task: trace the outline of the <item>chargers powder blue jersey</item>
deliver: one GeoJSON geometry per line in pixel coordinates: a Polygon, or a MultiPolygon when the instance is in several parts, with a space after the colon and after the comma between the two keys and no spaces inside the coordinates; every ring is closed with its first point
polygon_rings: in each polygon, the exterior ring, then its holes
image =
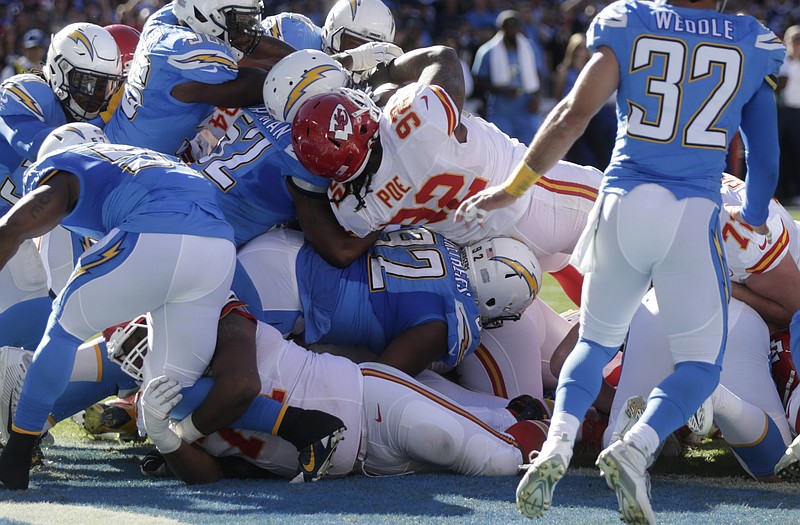
{"type": "Polygon", "coordinates": [[[60,170],[75,174],[80,179],[80,195],[75,208],[60,224],[74,232],[99,238],[116,228],[133,233],[170,233],[223,238],[233,241],[232,229],[226,222],[216,202],[216,193],[210,183],[176,158],[135,147],[112,144],[85,144],[55,151],[30,167],[26,173],[24,183],[25,193],[31,192],[60,170]]]}
{"type": "Polygon", "coordinates": [[[227,221],[233,226],[237,247],[275,226],[289,221],[296,217],[294,202],[287,188],[285,177],[291,176],[302,180],[325,191],[330,180],[311,175],[287,150],[291,151],[291,124],[271,119],[264,106],[245,108],[212,153],[191,166],[212,181],[216,187],[224,193],[217,198],[227,221]]]}
{"type": "Polygon", "coordinates": [[[594,50],[602,46],[611,47],[620,62],[620,82],[617,94],[618,135],[611,163],[606,171],[605,189],[629,190],[639,184],[656,182],[670,189],[677,197],[702,196],[720,204],[720,175],[725,167],[727,147],[740,125],[742,109],[769,76],[777,74],[785,54],[782,42],[769,30],[752,17],[723,14],[712,10],[675,7],[661,3],[621,0],[606,7],[594,20],[587,34],[587,45],[594,50]]]}
{"type": "Polygon", "coordinates": [[[52,129],[67,123],[67,118],[59,101],[47,83],[38,76],[31,74],[20,74],[7,79],[0,87],[0,132],[4,140],[0,141],[0,214],[5,214],[21,196],[24,171],[36,159],[40,145],[52,129]]]}
{"type": "Polygon", "coordinates": [[[341,269],[330,266],[306,243],[298,255],[296,268],[306,330],[306,342],[337,343],[368,346],[372,352],[380,354],[393,339],[407,329],[433,321],[444,321],[448,327],[448,365],[454,366],[475,350],[480,341],[480,323],[478,306],[457,246],[440,235],[421,228],[408,228],[384,233],[367,254],[346,268],[341,269]]]}
{"type": "Polygon", "coordinates": [[[105,130],[111,142],[144,147],[167,154],[174,154],[184,139],[194,138],[197,126],[215,107],[204,103],[185,103],[177,100],[170,93],[176,85],[192,81],[210,84],[220,84],[235,79],[238,74],[238,66],[229,46],[219,38],[194,33],[190,28],[178,25],[171,2],[152,15],[145,24],[125,86],[125,91],[119,107],[113,114],[105,130]]]}

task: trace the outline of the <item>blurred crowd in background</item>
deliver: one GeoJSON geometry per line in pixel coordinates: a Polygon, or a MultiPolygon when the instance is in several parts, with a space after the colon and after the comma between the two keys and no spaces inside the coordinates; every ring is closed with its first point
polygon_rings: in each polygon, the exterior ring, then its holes
{"type": "MultiPolygon", "coordinates": [[[[458,50],[463,60],[466,73],[473,72],[474,79],[467,77],[469,100],[466,109],[480,114],[523,142],[530,141],[543,116],[566,94],[589,56],[583,36],[592,19],[608,2],[593,0],[384,0],[394,14],[397,26],[395,42],[406,51],[435,44],[446,44],[458,50]],[[512,90],[495,88],[479,49],[511,31],[524,36],[535,58],[536,81],[523,82],[512,90]],[[523,129],[506,119],[530,115],[523,129]],[[510,18],[508,9],[516,11],[510,18]]],[[[50,36],[69,23],[87,21],[103,25],[121,23],[141,29],[147,17],[166,3],[158,0],[0,0],[0,80],[38,65],[44,59],[50,36]]],[[[798,29],[796,54],[790,47],[787,62],[792,61],[796,67],[785,68],[789,83],[779,102],[787,112],[782,124],[782,148],[786,153],[778,196],[786,201],[800,196],[800,175],[794,173],[800,157],[800,103],[800,33],[798,29]]],[[[779,36],[784,37],[790,27],[800,24],[800,2],[793,0],[729,0],[724,8],[727,13],[745,12],[759,19],[779,36]]],[[[584,141],[579,141],[566,159],[604,169],[613,148],[614,110],[612,101],[592,123],[584,141]]],[[[334,0],[298,0],[276,1],[265,0],[265,15],[286,12],[301,12],[321,26],[334,0]]],[[[793,39],[794,32],[789,30],[787,37],[793,39]]]]}

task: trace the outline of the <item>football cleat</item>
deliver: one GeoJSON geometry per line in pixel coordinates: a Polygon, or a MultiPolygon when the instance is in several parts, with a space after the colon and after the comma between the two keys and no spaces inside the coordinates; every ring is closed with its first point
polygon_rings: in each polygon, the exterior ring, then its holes
{"type": "Polygon", "coordinates": [[[656,524],[654,514],[650,504],[650,487],[649,474],[647,470],[648,461],[644,454],[634,446],[624,441],[617,441],[600,453],[596,464],[600,469],[607,483],[615,492],[618,502],[621,520],[628,524],[643,525],[652,525],[656,524]]]}
{"type": "Polygon", "coordinates": [[[11,429],[18,401],[24,382],[26,374],[31,362],[33,352],[26,350],[9,346],[0,347],[0,445],[5,446],[11,433],[11,429]]]}
{"type": "Polygon", "coordinates": [[[136,435],[138,431],[137,426],[137,411],[135,403],[125,400],[117,400],[105,403],[97,403],[86,409],[83,419],[83,427],[90,434],[97,435],[109,433],[118,433],[122,435],[136,435]]]}
{"type": "Polygon", "coordinates": [[[163,456],[158,451],[154,450],[144,456],[140,463],[140,470],[142,474],[147,477],[163,478],[172,477],[173,475],[163,456]]]}
{"type": "Polygon", "coordinates": [[[541,517],[551,506],[552,496],[555,486],[564,475],[572,456],[572,444],[565,434],[558,438],[550,438],[546,440],[541,450],[531,465],[527,465],[527,470],[519,484],[516,490],[516,504],[521,513],[528,518],[534,518],[541,517]]]}
{"type": "Polygon", "coordinates": [[[299,464],[297,472],[295,476],[289,483],[315,482],[323,478],[331,468],[333,457],[339,442],[343,440],[346,427],[343,426],[327,436],[309,445],[301,450],[299,456],[299,464]]]}
{"type": "Polygon", "coordinates": [[[711,432],[713,425],[713,405],[712,396],[709,396],[688,420],[686,426],[695,434],[699,436],[706,436],[711,432]]]}
{"type": "Polygon", "coordinates": [[[627,399],[624,406],[617,419],[614,430],[612,434],[612,442],[621,440],[624,436],[634,425],[641,417],[646,407],[646,400],[641,396],[636,395],[627,399]]]}
{"type": "Polygon", "coordinates": [[[800,481],[800,436],[796,436],[774,468],[774,473],[781,478],[796,481],[800,481]]]}

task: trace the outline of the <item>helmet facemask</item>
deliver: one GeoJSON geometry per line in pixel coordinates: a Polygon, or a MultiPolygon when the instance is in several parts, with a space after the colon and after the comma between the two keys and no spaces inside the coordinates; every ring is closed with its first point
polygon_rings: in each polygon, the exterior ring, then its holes
{"type": "Polygon", "coordinates": [[[70,66],[63,60],[58,66],[66,65],[71,68],[65,74],[69,84],[63,87],[67,93],[67,110],[79,121],[90,120],[98,115],[101,111],[105,109],[111,96],[119,89],[123,80],[121,76],[108,75],[70,66]]]}
{"type": "Polygon", "coordinates": [[[261,22],[261,10],[260,6],[249,8],[238,6],[232,6],[221,10],[224,16],[224,26],[220,26],[224,29],[225,41],[246,55],[252,53],[257,46],[264,32],[261,22]]]}

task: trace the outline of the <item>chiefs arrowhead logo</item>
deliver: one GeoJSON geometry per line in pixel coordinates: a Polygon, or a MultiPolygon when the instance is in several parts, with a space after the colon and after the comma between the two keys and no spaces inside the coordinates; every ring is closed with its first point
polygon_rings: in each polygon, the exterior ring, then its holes
{"type": "Polygon", "coordinates": [[[340,104],[334,108],[331,116],[329,126],[329,132],[333,134],[335,139],[342,140],[348,140],[353,133],[353,128],[350,116],[345,108],[340,104]]]}

